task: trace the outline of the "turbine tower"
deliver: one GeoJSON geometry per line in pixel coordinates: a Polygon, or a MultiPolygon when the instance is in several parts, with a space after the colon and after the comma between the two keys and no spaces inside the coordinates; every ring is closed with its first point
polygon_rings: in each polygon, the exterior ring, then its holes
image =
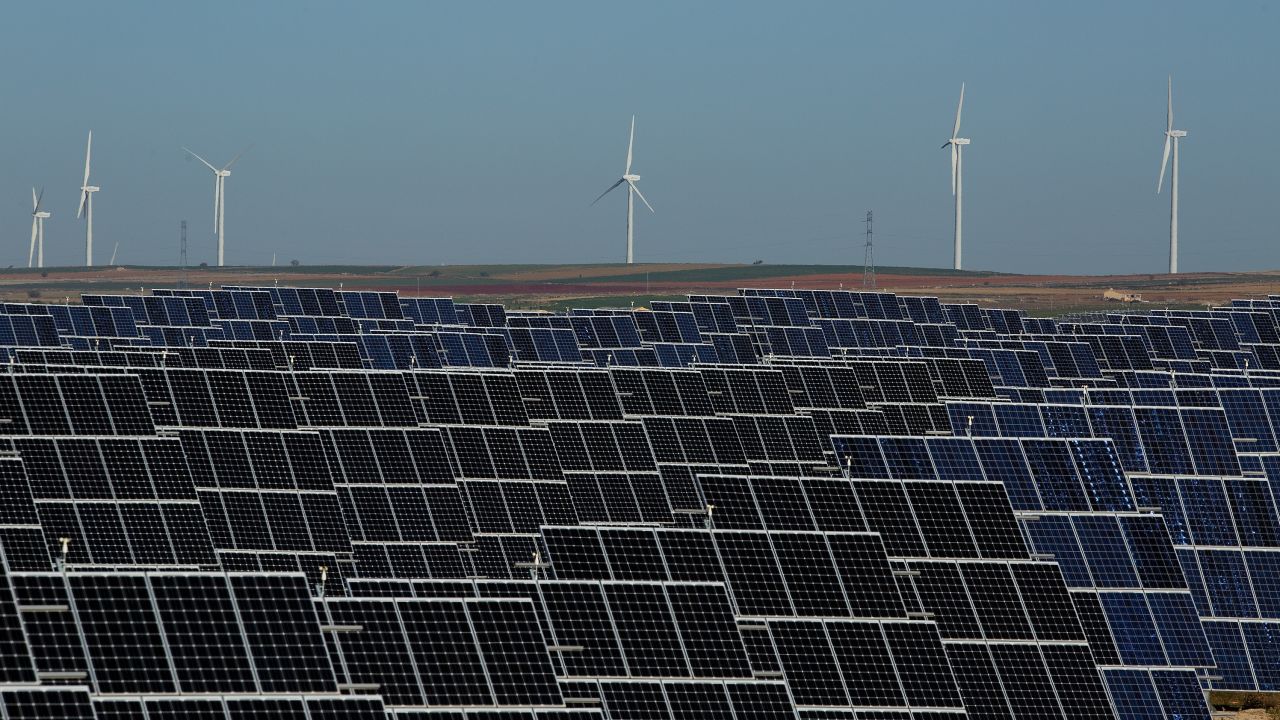
{"type": "Polygon", "coordinates": [[[1173,129],[1172,84],[1171,75],[1168,82],[1167,126],[1165,137],[1162,161],[1156,194],[1161,192],[1162,186],[1172,147],[1171,198],[1169,268],[1169,274],[1178,274],[1178,198],[1179,176],[1179,149],[1180,139],[1187,136],[1187,131],[1173,129]]]}
{"type": "Polygon", "coordinates": [[[44,268],[43,250],[43,232],[44,220],[52,216],[42,208],[43,188],[38,194],[33,186],[32,191],[33,210],[32,214],[33,220],[32,224],[31,243],[29,251],[28,268],[35,267],[44,268]]]}
{"type": "Polygon", "coordinates": [[[93,212],[92,195],[100,190],[100,187],[89,184],[92,141],[92,131],[90,131],[88,137],[85,166],[79,206],[77,213],[77,219],[83,215],[86,219],[86,267],[93,267],[93,212]]]}
{"type": "Polygon", "coordinates": [[[225,179],[231,175],[230,168],[249,148],[247,147],[235,156],[225,165],[221,168],[217,168],[200,156],[184,146],[186,152],[201,162],[213,172],[215,180],[214,197],[214,230],[217,236],[217,267],[224,267],[225,235],[224,231],[225,205],[225,179]]]}
{"type": "Polygon", "coordinates": [[[941,146],[945,149],[950,146],[951,154],[951,181],[953,194],[955,201],[954,238],[954,255],[953,266],[956,271],[962,269],[962,148],[970,144],[970,139],[959,137],[959,133],[964,97],[965,84],[962,84],[953,130],[950,139],[941,146]]]}
{"type": "Polygon", "coordinates": [[[634,199],[637,195],[651,212],[655,212],[637,187],[636,182],[640,180],[640,176],[631,173],[633,142],[634,144],[635,118],[634,114],[631,121],[631,127],[624,173],[619,179],[592,202],[593,205],[614,189],[625,183],[627,184],[627,223],[626,264],[633,264],[633,246],[634,199]]]}

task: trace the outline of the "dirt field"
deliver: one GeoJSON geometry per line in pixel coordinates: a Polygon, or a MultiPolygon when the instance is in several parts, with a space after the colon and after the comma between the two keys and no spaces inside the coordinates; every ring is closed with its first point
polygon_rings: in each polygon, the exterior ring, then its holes
{"type": "MultiPolygon", "coordinates": [[[[363,266],[192,268],[184,273],[187,287],[235,285],[305,285],[352,289],[397,290],[405,295],[452,296],[461,300],[502,302],[514,307],[555,309],[572,306],[643,305],[653,299],[696,293],[725,294],[742,287],[862,288],[861,266],[653,264],[649,265],[526,265],[379,267],[363,266]]],[[[908,268],[881,268],[876,280],[878,288],[903,294],[934,295],[950,302],[975,302],[984,306],[1021,308],[1040,315],[1129,307],[1202,307],[1240,297],[1258,297],[1280,292],[1280,271],[1252,273],[1202,273],[1177,275],[1071,276],[1021,275],[908,268]],[[1144,304],[1124,305],[1102,299],[1107,288],[1143,295],[1144,304]]],[[[107,268],[59,268],[0,271],[0,299],[7,301],[78,302],[81,293],[133,293],[148,288],[181,286],[184,276],[181,269],[127,266],[107,268]]]]}

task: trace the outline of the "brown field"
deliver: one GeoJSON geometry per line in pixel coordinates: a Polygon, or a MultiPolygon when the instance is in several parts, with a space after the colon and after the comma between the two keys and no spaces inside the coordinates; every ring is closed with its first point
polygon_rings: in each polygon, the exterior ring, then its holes
{"type": "MultiPolygon", "coordinates": [[[[643,265],[508,265],[409,267],[373,266],[192,268],[184,275],[187,287],[216,287],[223,284],[319,286],[350,289],[396,290],[405,295],[452,296],[461,300],[503,302],[513,307],[557,309],[577,305],[587,306],[644,304],[653,299],[700,293],[725,294],[742,287],[862,288],[862,267],[820,266],[681,264],[647,264],[643,265]]],[[[1158,307],[1202,307],[1240,297],[1260,297],[1280,291],[1280,271],[1245,273],[1192,273],[1177,275],[1121,275],[1109,276],[1021,275],[887,267],[877,275],[878,288],[903,294],[934,295],[948,302],[974,302],[984,306],[1021,308],[1040,315],[1107,309],[1158,307]],[[1145,303],[1128,305],[1103,300],[1102,294],[1107,288],[1142,294],[1145,303]]],[[[6,301],[77,302],[81,293],[133,293],[145,288],[178,286],[184,278],[181,269],[125,266],[108,268],[60,268],[0,271],[0,298],[6,301]]]]}

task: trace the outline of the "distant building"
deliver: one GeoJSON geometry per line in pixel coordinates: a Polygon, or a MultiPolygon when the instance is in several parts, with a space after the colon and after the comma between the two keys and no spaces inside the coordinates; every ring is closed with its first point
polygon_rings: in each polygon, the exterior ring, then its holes
{"type": "Polygon", "coordinates": [[[1108,289],[1103,294],[1104,300],[1128,303],[1143,302],[1141,294],[1137,293],[1129,293],[1117,291],[1113,289],[1108,289]]]}

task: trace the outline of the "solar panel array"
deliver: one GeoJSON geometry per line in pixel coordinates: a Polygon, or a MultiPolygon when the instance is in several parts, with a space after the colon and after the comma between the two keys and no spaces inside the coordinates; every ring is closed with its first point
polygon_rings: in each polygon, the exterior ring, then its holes
{"type": "Polygon", "coordinates": [[[1280,296],[1209,309],[1037,319],[1015,311],[883,293],[750,289],[633,309],[509,312],[500,306],[329,289],[230,287],[83,297],[83,305],[0,304],[0,714],[7,718],[305,718],[883,720],[1209,717],[1205,689],[1280,690],[1280,495],[1269,479],[1280,472],[1280,296]]]}

